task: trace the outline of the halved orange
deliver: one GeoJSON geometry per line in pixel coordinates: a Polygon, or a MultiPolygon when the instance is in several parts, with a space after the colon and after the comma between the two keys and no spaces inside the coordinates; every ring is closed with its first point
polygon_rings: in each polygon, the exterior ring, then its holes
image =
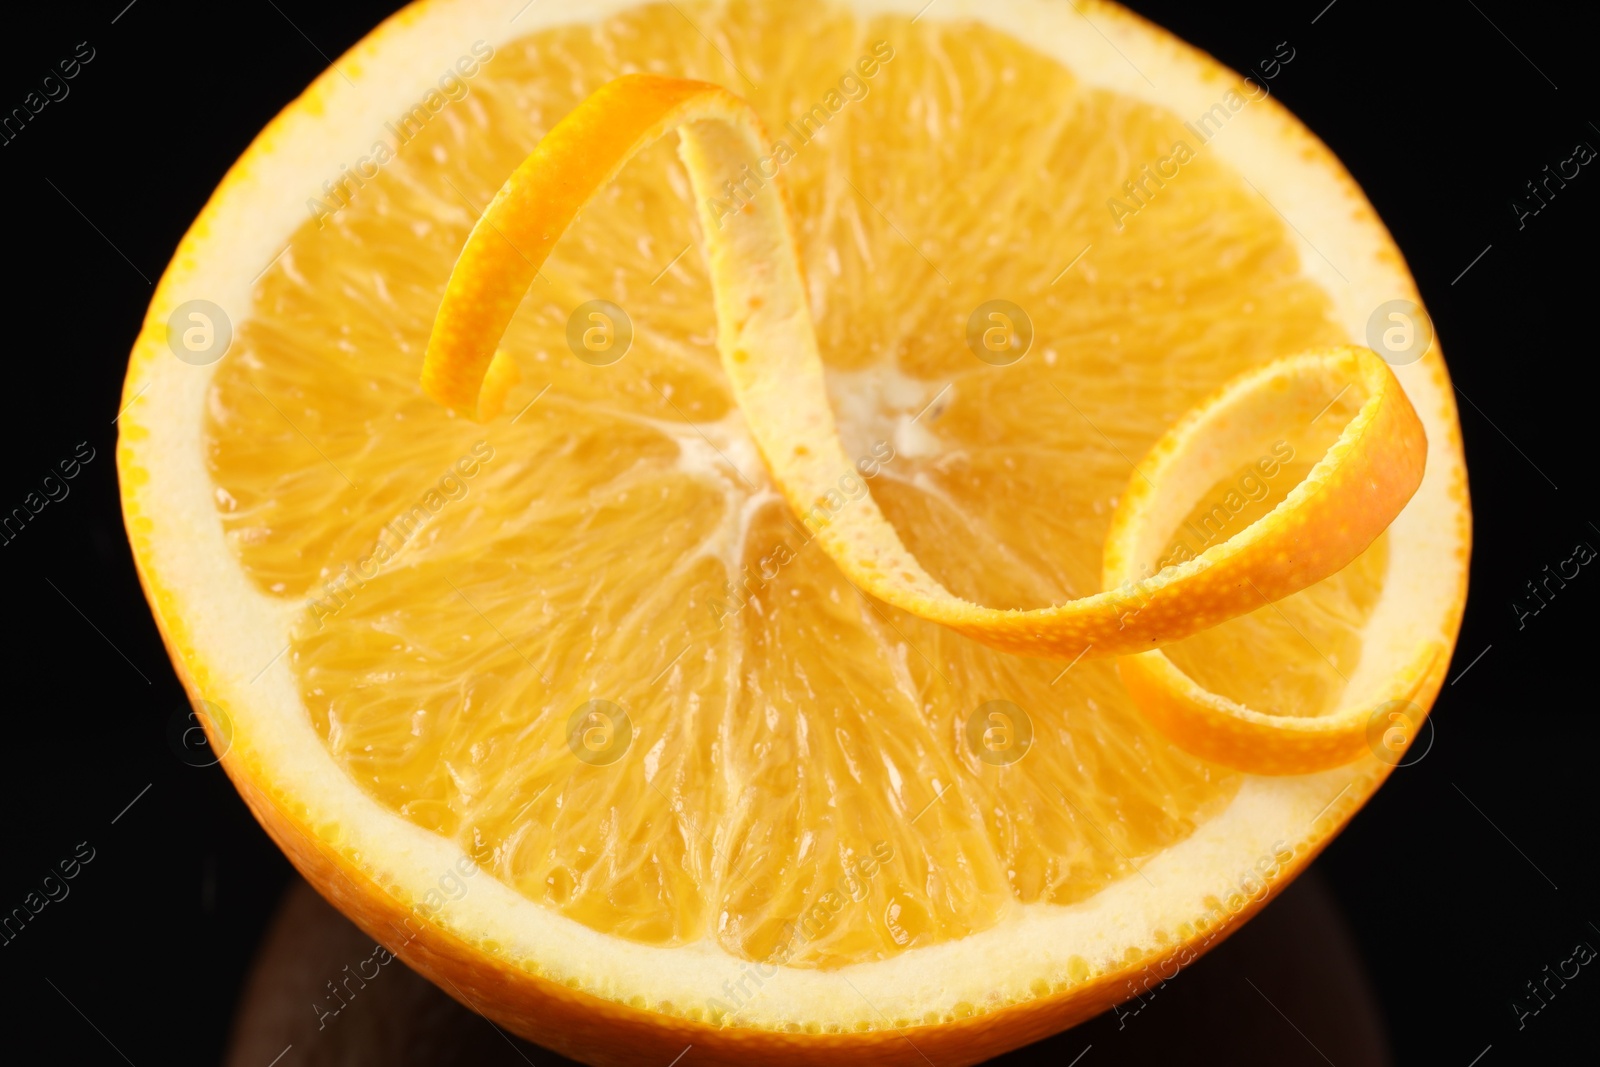
{"type": "MultiPolygon", "coordinates": [[[[676,4],[568,9],[433,0],[390,20],[273,123],[229,175],[168,268],[132,356],[119,454],[128,529],[152,604],[190,691],[230,721],[226,768],[266,828],[325,895],[448,992],[520,1033],[591,1063],[669,1062],[691,1044],[697,1062],[811,1062],[835,1049],[866,1063],[975,1062],[1104,1010],[1143,968],[1193,958],[1299,871],[1378,785],[1393,759],[1383,747],[1321,774],[1250,776],[1177,748],[1135,709],[1112,661],[1053,662],[1002,652],[857,591],[797,519],[767,472],[719,365],[695,200],[668,139],[641,153],[556,244],[502,341],[494,380],[507,416],[483,427],[450,415],[419,391],[423,352],[455,258],[491,197],[547,130],[602,84],[635,70],[723,83],[749,100],[784,146],[750,165],[787,189],[832,412],[855,471],[837,487],[841,510],[869,494],[923,568],[957,596],[1000,608],[1037,608],[1099,591],[1111,519],[1139,460],[1179,417],[1229,379],[1291,353],[1361,341],[1374,308],[1418,296],[1391,241],[1339,164],[1285,112],[1194,51],[1110,5],[676,4]],[[213,365],[174,358],[167,321],[197,298],[224,309],[236,341],[213,365]],[[1025,313],[1030,343],[1019,360],[967,341],[969,323],[996,300],[1025,313]],[[404,114],[405,144],[380,154],[369,143],[404,114]]],[[[1432,647],[1406,698],[1424,710],[1440,685],[1464,602],[1469,520],[1458,424],[1438,349],[1392,370],[1427,434],[1426,475],[1388,531],[1347,567],[1287,599],[1166,646],[1159,654],[1208,693],[1263,714],[1311,720],[1375,701],[1432,647]]],[[[1287,498],[1358,415],[1358,399],[1330,388],[1323,410],[1207,486],[1184,485],[1200,539],[1232,536],[1287,498]]]]}

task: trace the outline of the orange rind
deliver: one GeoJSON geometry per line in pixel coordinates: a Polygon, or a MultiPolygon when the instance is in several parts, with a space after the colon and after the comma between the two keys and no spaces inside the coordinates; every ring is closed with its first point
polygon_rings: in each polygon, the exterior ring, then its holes
{"type": "MultiPolygon", "coordinates": [[[[849,510],[832,505],[841,477],[855,474],[833,418],[782,186],[774,181],[726,220],[702,206],[702,231],[717,310],[718,348],[739,405],[778,487],[830,557],[860,590],[1006,652],[1065,660],[1140,652],[1191,635],[1311,585],[1347,565],[1390,523],[1422,481],[1426,437],[1400,386],[1378,356],[1352,348],[1291,358],[1240,377],[1186,417],[1151,455],[1165,482],[1210,485],[1198,475],[1218,449],[1210,434],[1236,435],[1273,407],[1298,407],[1340,383],[1362,386],[1371,398],[1305,484],[1272,513],[1192,561],[1134,580],[1121,542],[1107,549],[1108,590],[1034,611],[994,609],[957,597],[922,567],[870,496],[849,510]]],[[[637,152],[675,128],[680,130],[680,153],[702,205],[713,202],[725,174],[735,174],[765,143],[759,119],[746,102],[718,85],[650,75],[627,75],[600,88],[553,128],[495,196],[460,254],[438,313],[422,373],[423,389],[439,402],[480,418],[487,412],[481,392],[496,347],[544,259],[580,210],[637,152]]],[[[1146,476],[1137,471],[1124,508],[1124,539],[1135,516],[1158,519],[1177,497],[1155,499],[1146,476]]]]}
{"type": "MultiPolygon", "coordinates": [[[[1214,554],[1248,557],[1254,565],[1240,574],[1230,603],[1248,610],[1264,607],[1344,567],[1384,531],[1423,478],[1427,440],[1407,398],[1388,366],[1369,349],[1345,347],[1283,359],[1237,378],[1175,425],[1141,463],[1113,517],[1102,560],[1107,588],[1164,587],[1172,571],[1197,566],[1214,554]],[[1153,573],[1153,564],[1174,530],[1198,502],[1195,495],[1224,478],[1263,441],[1304,429],[1350,389],[1357,390],[1358,409],[1324,456],[1269,514],[1199,557],[1153,573]]],[[[1136,705],[1175,743],[1214,762],[1261,774],[1307,773],[1350,762],[1366,748],[1371,705],[1362,705],[1316,716],[1274,715],[1251,709],[1205,689],[1182,672],[1159,648],[1121,659],[1118,670],[1136,705]]],[[[1391,679],[1389,699],[1410,699],[1428,675],[1442,647],[1426,640],[1412,661],[1391,679]]]]}
{"type": "MultiPolygon", "coordinates": [[[[1104,553],[1105,592],[1034,610],[995,610],[956,596],[922,567],[870,495],[852,509],[836,506],[840,478],[855,473],[834,423],[790,218],[780,183],[766,185],[728,219],[710,212],[723,174],[731,174],[767,140],[750,105],[718,85],[650,75],[628,75],[606,84],[557,124],[503,186],[472,232],[455,267],[429,343],[422,378],[426,393],[477,418],[491,418],[505,392],[496,347],[541,264],[578,213],[641,149],[676,128],[681,154],[702,207],[702,231],[716,305],[721,363],[775,482],[821,546],[858,588],[900,608],[1009,653],[1060,659],[1118,655],[1133,699],[1178,745],[1222,763],[1262,773],[1297,773],[1346,762],[1358,754],[1365,723],[1356,711],[1309,719],[1264,715],[1202,690],[1166,659],[1158,648],[1301,591],[1346,567],[1390,525],[1423,480],[1427,449],[1425,431],[1390,368],[1370,349],[1343,347],[1284,358],[1239,376],[1185,415],[1136,468],[1111,525],[1104,553]],[[1205,488],[1215,484],[1263,434],[1309,425],[1353,388],[1360,405],[1333,445],[1281,504],[1199,556],[1154,569],[1154,556],[1205,488]]],[[[1414,687],[1435,654],[1431,645],[1406,675],[1414,687]]]]}

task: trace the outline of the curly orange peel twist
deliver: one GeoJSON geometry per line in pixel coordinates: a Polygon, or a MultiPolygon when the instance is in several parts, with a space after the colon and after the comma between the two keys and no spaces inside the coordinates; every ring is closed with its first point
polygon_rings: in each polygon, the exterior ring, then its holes
{"type": "MultiPolygon", "coordinates": [[[[1258,609],[1338,570],[1361,553],[1392,520],[1422,480],[1427,445],[1420,423],[1389,367],[1369,349],[1343,347],[1288,357],[1238,376],[1179,420],[1148,453],[1119,501],[1108,532],[1103,557],[1103,581],[1109,588],[1165,581],[1169,573],[1199,563],[1216,551],[1242,554],[1254,564],[1245,573],[1245,599],[1258,609]],[[1335,442],[1276,509],[1196,560],[1150,573],[1169,536],[1201,500],[1197,493],[1229,477],[1262,441],[1290,435],[1320,417],[1331,397],[1355,388],[1361,403],[1335,442]]],[[[1364,702],[1329,714],[1300,717],[1258,712],[1201,687],[1157,648],[1119,660],[1118,671],[1136,706],[1169,738],[1196,755],[1254,773],[1304,773],[1350,762],[1369,746],[1368,724],[1375,705],[1364,702]]],[[[1407,665],[1383,684],[1385,700],[1410,700],[1445,647],[1432,640],[1421,643],[1407,665]]]]}
{"type": "Polygon", "coordinates": [[[1351,713],[1304,719],[1264,715],[1206,692],[1176,669],[1158,648],[1301,590],[1345,567],[1392,522],[1421,482],[1427,444],[1422,426],[1389,366],[1367,349],[1341,348],[1289,357],[1241,375],[1179,421],[1141,463],[1120,503],[1105,546],[1106,591],[1044,608],[1005,611],[958,598],[922,568],[870,496],[837,513],[823,504],[841,476],[855,469],[840,440],[828,398],[788,205],[777,181],[764,185],[742,209],[719,220],[707,210],[725,176],[734,175],[768,143],[760,121],[750,104],[716,84],[650,75],[626,75],[601,87],[551,130],[501,188],[473,230],[452,272],[429,342],[421,381],[428,396],[475,418],[493,418],[516,377],[514,362],[496,347],[545,258],[579,212],[637,152],[674,129],[701,210],[703,241],[714,293],[721,363],[776,485],[843,573],[865,593],[1006,652],[1057,659],[1116,654],[1134,702],[1176,743],[1203,756],[1259,773],[1292,773],[1343,763],[1359,754],[1366,720],[1351,734],[1351,713]],[[1237,455],[1264,423],[1292,416],[1353,384],[1365,399],[1334,445],[1276,509],[1190,561],[1140,575],[1197,500],[1182,489],[1210,486],[1237,467],[1237,455]]]}

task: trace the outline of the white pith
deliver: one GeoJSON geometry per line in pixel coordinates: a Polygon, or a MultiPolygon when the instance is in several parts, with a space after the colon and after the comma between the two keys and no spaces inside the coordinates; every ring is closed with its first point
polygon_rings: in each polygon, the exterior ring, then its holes
{"type": "MultiPolygon", "coordinates": [[[[149,572],[172,599],[159,609],[181,624],[193,648],[189,671],[232,719],[233,755],[259,767],[277,802],[402,900],[420,901],[464,855],[457,845],[384,809],[347,777],[311,724],[283,650],[303,605],[267,597],[250,582],[224,538],[203,449],[203,416],[213,368],[182,363],[166,349],[166,317],[181,302],[202,297],[229,309],[249,307],[252,282],[306,218],[304,201],[477,39],[496,46],[540,28],[633,6],[617,0],[592,0],[581,16],[556,5],[434,0],[391,22],[335,63],[352,81],[331,70],[310,90],[320,107],[298,110],[257,140],[185,239],[155,295],[128,374],[120,465],[150,474],[132,490],[134,521],[148,520],[149,572]]],[[[1302,852],[1313,846],[1374,787],[1381,764],[1368,759],[1315,777],[1248,779],[1226,811],[1122,881],[1077,906],[1018,905],[1005,922],[967,938],[833,971],[778,968],[736,1018],[737,1025],[844,1027],[912,1022],[1034,998],[1042,979],[1053,993],[1121,964],[1130,948],[1149,951],[1209,910],[1205,900],[1238,894],[1242,877],[1284,842],[1302,852]]],[[[454,935],[514,965],[608,998],[691,1015],[705,1010],[748,965],[713,942],[659,949],[610,937],[544,909],[481,871],[434,919],[454,935]]],[[[1252,102],[1206,145],[1247,177],[1297,231],[1303,271],[1328,292],[1352,343],[1363,344],[1370,310],[1396,297],[1418,300],[1414,286],[1364,198],[1305,154],[1308,136],[1273,105],[1252,102]]],[[[1429,432],[1429,470],[1412,503],[1390,529],[1389,572],[1344,702],[1365,701],[1429,636],[1453,645],[1453,605],[1465,570],[1465,525],[1430,524],[1424,517],[1452,514],[1465,479],[1447,378],[1437,348],[1422,360],[1395,370],[1429,432]]],[[[1028,0],[938,0],[921,19],[983,21],[1058,59],[1088,83],[1158,104],[1187,119],[1209,109],[1238,78],[1110,9],[1028,0]]],[[[858,11],[918,14],[924,0],[851,0],[858,11]]]]}

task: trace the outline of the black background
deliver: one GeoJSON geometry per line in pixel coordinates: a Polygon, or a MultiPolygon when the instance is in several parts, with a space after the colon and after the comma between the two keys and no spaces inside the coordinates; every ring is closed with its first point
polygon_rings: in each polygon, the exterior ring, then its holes
{"type": "MultiPolygon", "coordinates": [[[[1600,149],[1592,31],[1567,4],[1498,0],[1401,5],[1373,0],[1278,3],[1135,3],[1136,10],[1241,71],[1288,41],[1297,51],[1273,89],[1350,167],[1409,259],[1459,387],[1476,526],[1470,603],[1455,663],[1434,712],[1434,747],[1419,764],[1400,770],[1317,862],[1365,957],[1398,1063],[1593,1062],[1600,975],[1588,967],[1520,1030],[1510,1002],[1582,940],[1600,946],[1596,890],[1594,629],[1600,574],[1589,566],[1521,630],[1511,606],[1529,580],[1600,536],[1593,496],[1595,244],[1600,165],[1591,164],[1520,230],[1510,200],[1582,140],[1600,149]]],[[[8,112],[83,40],[96,50],[70,88],[0,152],[0,198],[7,264],[0,510],[10,511],[82,440],[97,451],[64,500],[51,505],[0,551],[8,621],[0,912],[8,912],[84,840],[96,851],[63,901],[50,905],[0,952],[6,1043],[37,1042],[68,1063],[217,1063],[248,964],[275,905],[294,875],[217,768],[193,769],[174,756],[166,731],[186,705],[138,586],[122,529],[113,456],[122,374],[155,280],[222,173],[270,118],[396,6],[392,3],[243,0],[229,5],[120,0],[104,3],[8,6],[0,21],[0,112],[8,112]]],[[[1037,1062],[1067,1063],[1084,1042],[1054,1044],[1037,1062]]],[[[1119,1060],[1113,1041],[1098,1042],[1082,1067],[1119,1060]]],[[[1285,1028],[1283,1063],[1309,1054],[1285,1028]]]]}

